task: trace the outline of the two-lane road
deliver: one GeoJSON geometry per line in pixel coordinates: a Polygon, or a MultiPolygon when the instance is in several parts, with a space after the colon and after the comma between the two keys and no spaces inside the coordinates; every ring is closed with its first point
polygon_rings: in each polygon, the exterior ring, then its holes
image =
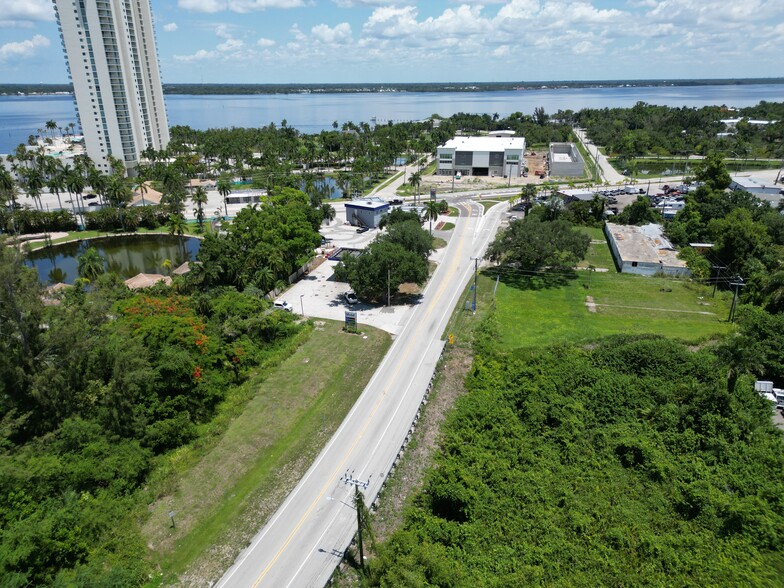
{"type": "Polygon", "coordinates": [[[481,255],[495,232],[504,205],[500,205],[484,216],[480,204],[460,204],[461,211],[443,261],[435,272],[409,322],[397,338],[355,405],[297,486],[220,581],[220,587],[321,587],[327,582],[351,541],[356,528],[356,514],[352,504],[354,487],[346,478],[367,482],[363,491],[367,505],[374,501],[404,442],[424,396],[444,344],[441,337],[456,303],[474,268],[473,258],[481,255]]]}

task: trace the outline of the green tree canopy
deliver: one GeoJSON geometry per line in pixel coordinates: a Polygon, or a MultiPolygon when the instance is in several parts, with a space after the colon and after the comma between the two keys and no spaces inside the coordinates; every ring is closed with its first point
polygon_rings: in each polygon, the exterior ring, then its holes
{"type": "Polygon", "coordinates": [[[590,238],[576,229],[565,220],[543,221],[536,217],[530,216],[512,224],[500,232],[488,248],[486,258],[499,263],[516,265],[525,269],[537,269],[546,267],[561,268],[571,268],[584,258],[590,243],[590,238]]]}

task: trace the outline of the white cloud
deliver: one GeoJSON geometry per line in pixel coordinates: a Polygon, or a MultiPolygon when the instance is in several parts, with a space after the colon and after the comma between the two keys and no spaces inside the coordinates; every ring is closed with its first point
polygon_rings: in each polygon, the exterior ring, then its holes
{"type": "Polygon", "coordinates": [[[240,49],[244,46],[244,41],[237,39],[229,39],[224,42],[217,45],[216,48],[218,51],[225,52],[236,51],[240,49]]]}
{"type": "Polygon", "coordinates": [[[222,23],[217,25],[215,29],[215,33],[219,38],[228,39],[234,38],[230,30],[232,26],[222,23]]]}
{"type": "Polygon", "coordinates": [[[340,8],[351,8],[359,6],[391,6],[412,4],[414,0],[332,0],[334,4],[340,8]]]}
{"type": "Polygon", "coordinates": [[[313,38],[326,44],[333,45],[337,45],[344,44],[352,39],[352,31],[350,25],[344,22],[339,24],[332,28],[324,24],[314,26],[311,30],[311,34],[313,38]]]}
{"type": "Polygon", "coordinates": [[[283,9],[295,8],[305,6],[305,0],[178,0],[178,7],[187,10],[196,12],[213,13],[224,11],[228,11],[238,13],[246,13],[256,11],[261,11],[272,8],[283,9]]]}
{"type": "Polygon", "coordinates": [[[0,62],[6,62],[14,59],[31,57],[41,48],[50,46],[49,39],[41,35],[36,35],[31,39],[26,40],[19,42],[11,42],[3,44],[0,48],[0,62]]]}
{"type": "Polygon", "coordinates": [[[56,18],[51,1],[43,0],[0,0],[0,27],[30,27],[34,21],[52,21],[56,18]]]}
{"type": "Polygon", "coordinates": [[[506,56],[510,54],[510,49],[508,45],[502,45],[498,47],[493,51],[493,55],[497,57],[502,57],[506,56]]]}
{"type": "Polygon", "coordinates": [[[178,26],[176,23],[172,22],[172,23],[165,24],[162,29],[167,32],[174,32],[178,30],[178,26]]]}
{"type": "Polygon", "coordinates": [[[257,45],[261,47],[271,47],[275,45],[276,43],[275,41],[267,38],[261,38],[257,41],[257,45]]]}
{"type": "Polygon", "coordinates": [[[214,58],[217,54],[214,52],[201,49],[195,53],[190,55],[173,55],[174,60],[185,63],[190,63],[214,58]]]}
{"type": "Polygon", "coordinates": [[[178,0],[178,7],[182,9],[196,12],[211,13],[215,13],[220,11],[227,10],[228,6],[226,0],[178,0]]]}

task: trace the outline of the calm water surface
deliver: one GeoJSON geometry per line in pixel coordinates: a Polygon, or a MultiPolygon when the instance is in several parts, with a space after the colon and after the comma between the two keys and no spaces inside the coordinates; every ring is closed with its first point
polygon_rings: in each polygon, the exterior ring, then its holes
{"type": "Polygon", "coordinates": [[[163,266],[165,260],[171,260],[173,270],[187,260],[194,260],[200,245],[200,239],[186,237],[181,240],[177,236],[161,235],[139,235],[133,236],[99,238],[58,245],[34,251],[27,255],[25,264],[38,270],[40,283],[49,284],[60,282],[71,284],[78,278],[78,259],[90,246],[95,247],[106,262],[105,266],[106,270],[119,274],[124,280],[141,273],[165,273],[163,266]]]}
{"type": "MultiPolygon", "coordinates": [[[[374,117],[378,122],[420,120],[435,114],[449,116],[458,112],[499,114],[505,116],[518,111],[530,115],[537,106],[543,106],[549,114],[558,110],[609,107],[631,107],[639,101],[660,105],[698,107],[708,105],[753,106],[762,100],[784,102],[784,85],[760,84],[756,85],[737,85],[674,87],[627,87],[529,90],[524,91],[478,92],[367,93],[359,94],[217,95],[208,96],[165,95],[169,125],[187,125],[197,129],[224,127],[257,127],[286,120],[287,124],[305,133],[315,133],[332,128],[332,122],[371,122],[374,117]]],[[[52,119],[62,126],[77,121],[72,97],[67,95],[51,96],[0,96],[0,153],[8,153],[52,119]]]]}

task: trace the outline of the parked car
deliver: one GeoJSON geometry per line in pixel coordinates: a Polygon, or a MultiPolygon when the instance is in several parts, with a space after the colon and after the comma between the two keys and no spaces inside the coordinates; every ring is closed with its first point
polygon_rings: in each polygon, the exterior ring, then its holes
{"type": "Polygon", "coordinates": [[[350,290],[348,291],[343,294],[345,301],[350,305],[356,304],[358,301],[358,299],[356,295],[353,291],[354,290],[350,290]]]}
{"type": "Polygon", "coordinates": [[[84,196],[83,197],[84,200],[91,200],[97,198],[97,195],[92,193],[84,196]]]}
{"type": "Polygon", "coordinates": [[[275,309],[282,310],[288,312],[292,312],[293,310],[292,306],[286,301],[275,300],[273,304],[273,308],[275,309]]]}
{"type": "Polygon", "coordinates": [[[361,227],[358,227],[356,231],[358,233],[363,233],[368,231],[370,227],[364,226],[361,227]]]}

